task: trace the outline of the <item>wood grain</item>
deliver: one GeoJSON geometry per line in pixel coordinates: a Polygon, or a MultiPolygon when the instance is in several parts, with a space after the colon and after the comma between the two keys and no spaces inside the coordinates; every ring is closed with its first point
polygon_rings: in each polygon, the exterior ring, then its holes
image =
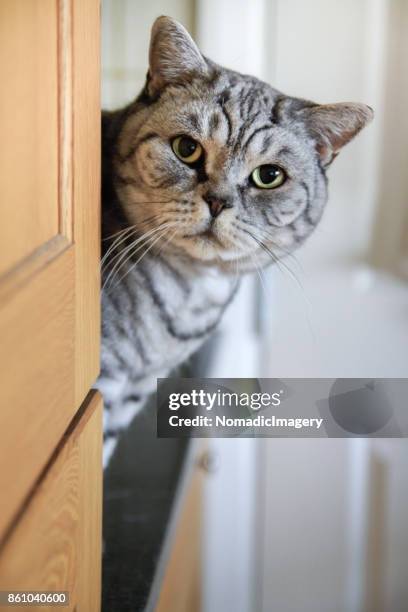
{"type": "MultiPolygon", "coordinates": [[[[54,174],[60,182],[59,187],[48,192],[33,191],[28,207],[34,207],[26,221],[34,237],[43,216],[52,219],[56,210],[62,234],[52,225],[55,236],[45,240],[51,232],[40,232],[42,243],[27,241],[27,251],[37,246],[32,255],[25,257],[20,248],[20,235],[11,215],[7,214],[9,193],[0,186],[2,205],[0,216],[0,233],[6,231],[5,241],[0,240],[0,253],[5,266],[17,262],[0,280],[0,486],[8,493],[0,497],[0,539],[13,517],[32,482],[43,468],[77,409],[87,394],[99,372],[100,298],[99,251],[100,235],[99,183],[100,179],[99,29],[99,2],[95,0],[74,0],[42,1],[6,0],[0,3],[1,28],[10,27],[14,36],[7,32],[1,41],[2,65],[12,58],[16,47],[20,50],[13,68],[18,74],[18,78],[6,71],[5,76],[12,86],[3,88],[0,104],[16,109],[17,117],[31,106],[42,109],[35,117],[35,134],[23,177],[15,168],[12,185],[28,180],[30,185],[54,186],[54,174]],[[43,70],[50,70],[56,76],[45,85],[41,79],[32,80],[39,70],[38,65],[32,76],[33,61],[22,62],[23,54],[28,58],[39,53],[44,60],[43,70]],[[32,89],[25,92],[32,97],[28,102],[14,84],[14,77],[21,88],[26,81],[32,89]],[[37,158],[42,159],[44,146],[53,163],[37,165],[37,158]],[[29,48],[34,39],[41,50],[29,48]],[[53,101],[53,111],[48,108],[49,100],[53,101]],[[42,211],[37,215],[37,205],[42,211]]],[[[14,156],[15,146],[20,147],[23,135],[5,130],[2,135],[2,149],[14,156]]],[[[13,194],[14,209],[25,210],[27,193],[19,191],[13,194]]]]}
{"type": "MultiPolygon", "coordinates": [[[[102,398],[95,392],[91,392],[81,412],[81,416],[73,429],[64,439],[58,451],[37,485],[17,523],[0,552],[0,590],[54,590],[70,591],[70,609],[79,612],[98,612],[100,608],[102,477],[101,464],[102,424],[102,398]]],[[[21,606],[12,609],[24,611],[28,608],[21,606]]],[[[43,611],[56,608],[43,607],[43,611]]]]}
{"type": "Polygon", "coordinates": [[[75,398],[78,406],[99,374],[100,334],[100,159],[101,155],[100,140],[100,8],[98,0],[73,0],[73,7],[73,88],[74,110],[73,116],[74,142],[73,156],[74,168],[74,237],[76,248],[76,318],[75,341],[75,398]]]}
{"type": "Polygon", "coordinates": [[[88,392],[99,372],[100,303],[99,286],[100,203],[99,0],[1,0],[0,5],[0,78],[3,86],[0,101],[0,125],[2,133],[0,191],[0,471],[0,587],[19,589],[71,589],[75,612],[95,612],[100,609],[101,481],[101,399],[88,392]],[[82,415],[74,430],[70,425],[82,415]],[[76,412],[87,396],[87,405],[76,412]],[[71,435],[63,437],[69,425],[71,435]]]}
{"type": "Polygon", "coordinates": [[[0,399],[0,489],[3,493],[0,497],[0,537],[12,518],[34,480],[43,468],[75,413],[74,394],[74,336],[75,316],[72,297],[74,292],[74,249],[71,247],[50,263],[26,285],[18,290],[0,309],[0,362],[1,374],[0,399]]]}
{"type": "Polygon", "coordinates": [[[57,6],[54,0],[1,0],[0,5],[0,81],[2,85],[2,94],[0,98],[0,130],[2,142],[0,149],[0,274],[4,273],[58,233],[59,214],[58,197],[59,163],[58,134],[58,99],[57,6]]]}
{"type": "Polygon", "coordinates": [[[59,216],[59,232],[71,242],[73,237],[73,129],[72,124],[74,107],[73,92],[73,78],[72,69],[73,47],[72,16],[72,5],[71,0],[58,0],[58,72],[59,134],[59,216]]]}
{"type": "Polygon", "coordinates": [[[201,548],[203,485],[203,471],[197,467],[192,477],[176,530],[173,544],[157,606],[155,612],[199,612],[201,608],[201,548]]]}

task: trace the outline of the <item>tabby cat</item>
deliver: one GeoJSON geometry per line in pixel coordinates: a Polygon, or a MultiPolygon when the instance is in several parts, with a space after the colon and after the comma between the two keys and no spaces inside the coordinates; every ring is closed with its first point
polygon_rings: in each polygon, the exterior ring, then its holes
{"type": "Polygon", "coordinates": [[[321,105],[285,95],[256,78],[225,69],[202,55],[185,28],[169,17],[159,17],[152,28],[147,79],[144,88],[135,101],[120,111],[103,113],[103,216],[102,369],[97,385],[104,395],[104,461],[106,466],[120,434],[155,389],[157,377],[164,377],[196,351],[215,329],[237,289],[240,276],[279,259],[302,244],[318,224],[327,200],[326,170],[342,146],[351,140],[373,117],[371,108],[355,103],[321,105]]]}

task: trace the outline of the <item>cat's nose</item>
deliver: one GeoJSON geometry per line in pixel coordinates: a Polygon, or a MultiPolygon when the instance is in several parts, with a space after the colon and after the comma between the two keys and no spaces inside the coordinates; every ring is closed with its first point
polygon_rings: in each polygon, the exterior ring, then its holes
{"type": "Polygon", "coordinates": [[[210,192],[209,192],[203,196],[204,201],[208,204],[211,215],[214,218],[220,214],[224,208],[232,208],[232,198],[227,196],[223,196],[210,192]]]}

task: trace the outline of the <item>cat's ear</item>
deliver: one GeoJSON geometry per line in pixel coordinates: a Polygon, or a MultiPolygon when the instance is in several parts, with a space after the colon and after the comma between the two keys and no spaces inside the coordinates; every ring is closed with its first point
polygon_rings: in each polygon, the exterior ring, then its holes
{"type": "Polygon", "coordinates": [[[373,110],[368,106],[358,103],[336,103],[338,104],[316,105],[309,105],[299,111],[303,118],[309,131],[316,142],[316,148],[323,166],[324,167],[328,166],[338,153],[341,148],[346,144],[368,123],[373,119],[373,110]]]}
{"type": "Polygon", "coordinates": [[[207,76],[210,69],[195,43],[187,31],[181,24],[169,17],[162,16],[156,19],[152,27],[149,54],[149,68],[148,83],[149,93],[156,94],[168,84],[185,82],[197,75],[207,76]]]}

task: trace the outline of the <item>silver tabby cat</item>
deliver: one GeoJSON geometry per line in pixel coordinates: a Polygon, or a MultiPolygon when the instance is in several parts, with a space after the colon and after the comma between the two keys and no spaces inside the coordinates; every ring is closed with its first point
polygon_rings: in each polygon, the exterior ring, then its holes
{"type": "Polygon", "coordinates": [[[157,378],[165,376],[198,349],[216,327],[236,291],[240,275],[266,265],[294,250],[309,236],[319,222],[327,199],[326,169],[341,148],[373,117],[370,107],[353,103],[322,105],[287,96],[255,78],[223,68],[203,56],[185,29],[171,18],[160,17],[152,27],[147,83],[138,98],[124,110],[103,114],[103,337],[101,374],[97,384],[105,399],[104,458],[106,466],[120,433],[142,407],[148,395],[155,390],[157,378]]]}

